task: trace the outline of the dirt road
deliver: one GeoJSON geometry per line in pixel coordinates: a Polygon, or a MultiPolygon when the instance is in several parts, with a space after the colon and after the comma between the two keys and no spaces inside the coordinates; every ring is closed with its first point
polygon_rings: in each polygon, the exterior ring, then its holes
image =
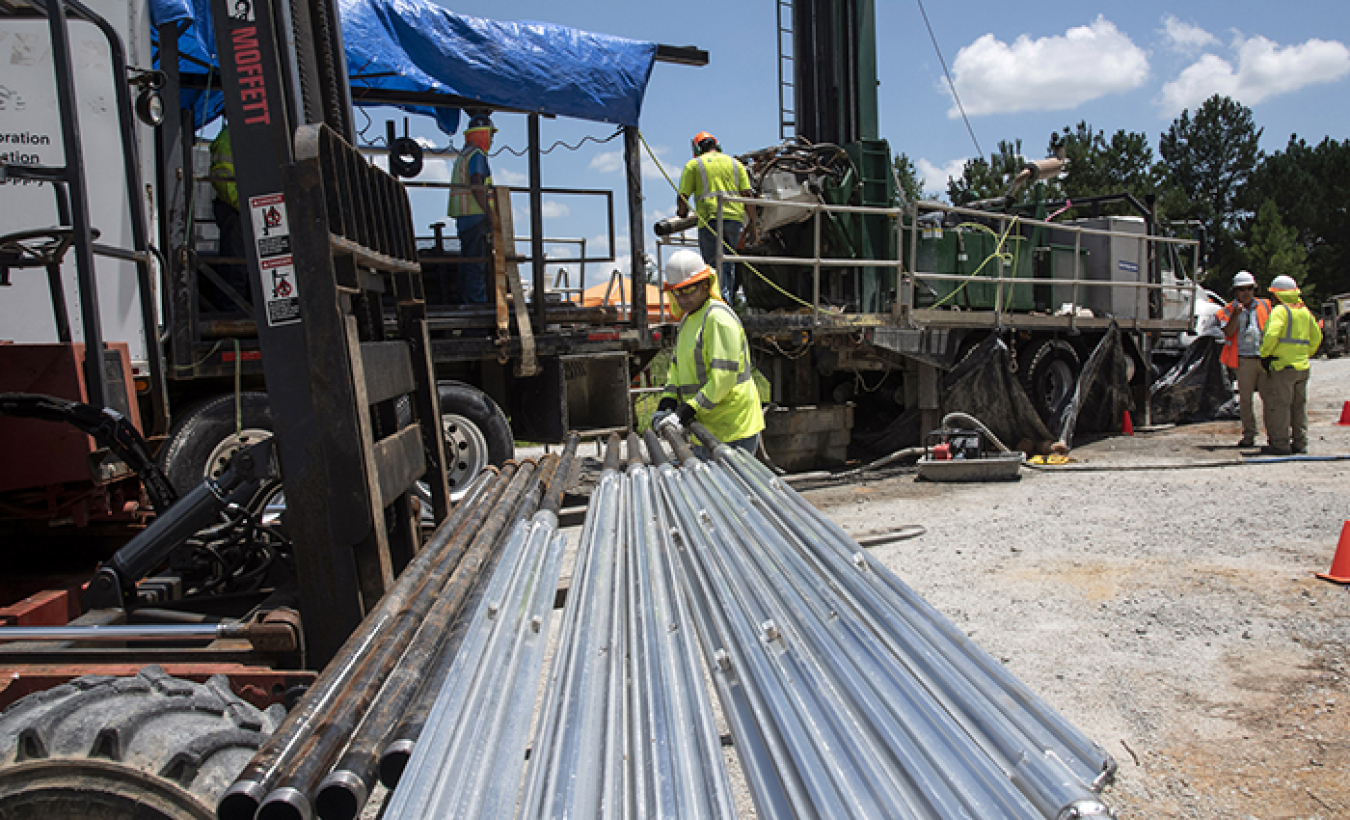
{"type": "MultiPolygon", "coordinates": [[[[1234,420],[1079,442],[1070,470],[1025,470],[1020,482],[964,485],[916,482],[912,475],[806,491],[806,496],[854,534],[919,523],[927,530],[921,537],[873,548],[893,570],[1115,757],[1120,771],[1104,798],[1122,818],[1346,818],[1350,809],[1350,591],[1313,576],[1328,570],[1350,511],[1350,460],[1270,460],[1220,466],[1196,466],[1239,458],[1239,425],[1234,420]]],[[[1350,428],[1335,425],[1350,394],[1350,360],[1315,361],[1310,390],[1310,456],[1350,455],[1350,428]]]]}

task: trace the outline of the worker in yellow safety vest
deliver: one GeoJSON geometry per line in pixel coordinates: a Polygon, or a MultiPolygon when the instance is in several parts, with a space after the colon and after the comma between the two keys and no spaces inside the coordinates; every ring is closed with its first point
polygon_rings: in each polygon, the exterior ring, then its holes
{"type": "Polygon", "coordinates": [[[1320,346],[1322,333],[1315,318],[1302,302],[1300,289],[1292,277],[1281,275],[1272,280],[1270,291],[1280,301],[1272,310],[1267,321],[1260,350],[1261,362],[1266,371],[1266,388],[1262,394],[1268,446],[1262,448],[1262,453],[1274,455],[1308,452],[1306,394],[1310,368],[1309,358],[1320,346]]]}
{"type": "Polygon", "coordinates": [[[487,112],[477,112],[472,114],[464,135],[465,143],[457,158],[452,171],[448,215],[455,218],[461,259],[456,277],[459,301],[465,304],[483,304],[487,302],[487,272],[488,241],[492,228],[492,216],[488,192],[493,183],[487,154],[496,131],[487,112]]]}
{"type": "MultiPolygon", "coordinates": [[[[681,218],[688,216],[691,201],[698,217],[699,250],[703,259],[711,265],[717,258],[718,247],[725,243],[724,252],[733,251],[739,247],[742,233],[747,224],[751,227],[750,238],[754,237],[755,209],[742,203],[727,202],[722,205],[722,231],[717,234],[718,194],[752,197],[750,177],[744,165],[734,158],[723,154],[716,138],[708,131],[701,131],[692,139],[693,157],[683,168],[678,187],[676,214],[681,218]]],[[[720,273],[721,291],[728,303],[734,304],[738,284],[735,277],[735,264],[723,262],[720,273]]]]}
{"type": "MultiPolygon", "coordinates": [[[[745,332],[736,314],[723,301],[717,287],[717,273],[692,249],[674,252],[666,267],[666,289],[676,302],[671,311],[681,320],[676,344],[669,366],[665,390],[653,420],[653,427],[675,418],[684,426],[697,418],[718,440],[754,455],[765,425],[745,332]]],[[[695,447],[695,453],[704,458],[710,457],[707,448],[695,447]]]]}
{"type": "Polygon", "coordinates": [[[1216,312],[1215,317],[1221,325],[1225,338],[1220,360],[1234,373],[1239,386],[1240,412],[1242,435],[1237,447],[1253,447],[1257,432],[1253,393],[1263,390],[1265,373],[1260,363],[1260,351],[1262,336],[1271,308],[1270,300],[1255,297],[1256,279],[1250,272],[1244,270],[1235,275],[1232,285],[1235,299],[1216,312]]]}
{"type": "MultiPolygon", "coordinates": [[[[210,145],[210,179],[215,194],[212,205],[215,222],[218,232],[217,256],[230,259],[241,259],[245,257],[246,243],[244,239],[229,126],[225,123],[210,145]]],[[[249,275],[246,265],[236,262],[216,262],[213,267],[216,273],[246,301],[250,297],[249,275]]],[[[226,294],[218,289],[213,282],[203,278],[198,289],[215,308],[228,312],[240,307],[226,294]]]]}

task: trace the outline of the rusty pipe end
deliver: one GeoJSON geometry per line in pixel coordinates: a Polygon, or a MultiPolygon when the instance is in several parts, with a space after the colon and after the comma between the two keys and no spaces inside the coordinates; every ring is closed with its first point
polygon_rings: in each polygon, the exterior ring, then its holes
{"type": "Polygon", "coordinates": [[[352,820],[357,817],[369,798],[369,789],[360,777],[351,771],[343,770],[335,770],[321,782],[316,792],[314,803],[315,809],[322,820],[352,820]]]}
{"type": "Polygon", "coordinates": [[[252,780],[239,780],[231,785],[218,802],[216,812],[218,820],[252,820],[257,812],[267,793],[262,784],[252,780]]]}
{"type": "Polygon", "coordinates": [[[389,789],[396,787],[412,754],[416,742],[407,738],[397,740],[387,746],[380,759],[379,768],[380,782],[389,789]]]}
{"type": "Polygon", "coordinates": [[[282,787],[272,791],[259,808],[255,820],[314,820],[313,808],[305,794],[294,787],[282,787]]]}

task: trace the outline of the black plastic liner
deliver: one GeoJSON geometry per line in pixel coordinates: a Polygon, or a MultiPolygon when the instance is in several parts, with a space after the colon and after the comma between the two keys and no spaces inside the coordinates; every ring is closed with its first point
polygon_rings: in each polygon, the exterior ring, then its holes
{"type": "Polygon", "coordinates": [[[1220,360],[1222,344],[1212,336],[1201,336],[1189,345],[1179,362],[1152,386],[1150,399],[1151,415],[1153,424],[1172,423],[1195,423],[1238,417],[1238,401],[1226,368],[1220,360]]]}
{"type": "Polygon", "coordinates": [[[1128,379],[1131,354],[1125,350],[1126,339],[1117,325],[1113,322],[1082,368],[1073,395],[1051,424],[1058,435],[1058,440],[1072,448],[1074,435],[1079,432],[1119,432],[1122,428],[1124,414],[1136,410],[1128,379]]]}
{"type": "Polygon", "coordinates": [[[973,416],[980,421],[1010,449],[1023,449],[1020,444],[1030,439],[1032,449],[1041,450],[1054,437],[1041,418],[1013,371],[1011,352],[999,336],[992,333],[942,378],[942,405],[945,413],[960,412],[973,416]]]}

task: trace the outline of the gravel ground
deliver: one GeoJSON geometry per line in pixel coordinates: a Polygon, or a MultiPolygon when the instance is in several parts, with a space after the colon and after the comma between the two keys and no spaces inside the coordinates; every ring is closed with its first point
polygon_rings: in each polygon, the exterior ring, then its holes
{"type": "MultiPolygon", "coordinates": [[[[1123,818],[1350,818],[1350,659],[1350,593],[1314,576],[1329,569],[1350,510],[1350,460],[1189,466],[1236,459],[1240,426],[1233,420],[1098,439],[1075,449],[1070,470],[1025,470],[1019,482],[972,484],[919,482],[909,475],[805,491],[806,497],[855,535],[918,523],[925,534],[872,549],[893,570],[1115,757],[1120,769],[1104,800],[1123,818]]],[[[1335,424],[1350,393],[1350,360],[1315,361],[1310,386],[1310,455],[1350,455],[1350,428],[1335,424]]]]}

